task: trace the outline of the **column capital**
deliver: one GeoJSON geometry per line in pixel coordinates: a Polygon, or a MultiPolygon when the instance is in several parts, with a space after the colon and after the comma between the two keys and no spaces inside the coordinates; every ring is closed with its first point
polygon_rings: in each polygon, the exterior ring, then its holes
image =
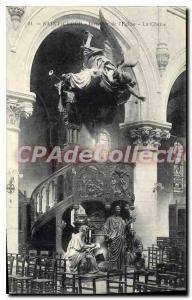
{"type": "Polygon", "coordinates": [[[28,93],[22,93],[8,90],[7,92],[6,99],[6,104],[7,124],[7,128],[15,130],[19,130],[20,121],[20,117],[22,116],[26,118],[27,118],[32,115],[33,109],[33,104],[35,101],[36,96],[35,94],[30,92],[28,93]]]}
{"type": "Polygon", "coordinates": [[[8,6],[7,9],[11,18],[12,24],[13,24],[13,28],[16,30],[18,28],[19,24],[21,21],[21,19],[25,12],[26,8],[25,6],[8,6]]]}
{"type": "Polygon", "coordinates": [[[161,123],[153,121],[149,121],[147,120],[145,121],[139,121],[131,123],[124,124],[120,124],[120,127],[124,135],[127,137],[131,144],[141,146],[152,148],[157,148],[161,145],[161,141],[164,139],[168,139],[170,138],[170,134],[171,124],[169,123],[161,123]]]}

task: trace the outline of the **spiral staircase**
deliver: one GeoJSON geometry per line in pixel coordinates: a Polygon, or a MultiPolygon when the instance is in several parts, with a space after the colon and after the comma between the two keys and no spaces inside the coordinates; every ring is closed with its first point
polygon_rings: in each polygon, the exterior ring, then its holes
{"type": "Polygon", "coordinates": [[[58,219],[64,219],[70,228],[72,224],[71,215],[71,211],[73,210],[75,218],[79,217],[77,213],[80,206],[84,208],[89,221],[89,225],[97,232],[101,229],[106,217],[110,212],[114,205],[118,203],[122,206],[124,214],[128,213],[130,208],[134,203],[133,176],[134,166],[130,164],[87,163],[79,164],[68,164],[64,166],[45,179],[36,187],[31,196],[31,234],[33,247],[38,248],[38,247],[50,250],[57,250],[55,240],[56,236],[58,219]]]}

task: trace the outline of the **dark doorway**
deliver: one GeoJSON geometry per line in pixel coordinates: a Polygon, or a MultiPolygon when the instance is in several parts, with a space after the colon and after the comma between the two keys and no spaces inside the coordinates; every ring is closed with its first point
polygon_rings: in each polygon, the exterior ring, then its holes
{"type": "Polygon", "coordinates": [[[183,72],[176,80],[171,90],[169,97],[167,108],[167,121],[171,123],[172,123],[172,125],[171,134],[178,137],[185,137],[186,135],[186,72],[183,72]]]}

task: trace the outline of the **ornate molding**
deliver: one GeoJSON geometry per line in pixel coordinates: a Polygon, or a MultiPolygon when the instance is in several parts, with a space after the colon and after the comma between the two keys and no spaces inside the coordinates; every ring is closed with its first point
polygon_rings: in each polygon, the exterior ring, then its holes
{"type": "Polygon", "coordinates": [[[167,43],[163,42],[159,42],[157,45],[156,52],[156,57],[160,73],[162,76],[163,71],[165,70],[167,66],[169,61],[169,57],[170,57],[168,48],[167,43]]]}
{"type": "Polygon", "coordinates": [[[158,21],[159,25],[158,30],[158,41],[156,49],[156,55],[157,63],[159,68],[160,76],[162,76],[168,64],[170,55],[169,54],[168,43],[167,32],[167,28],[166,30],[167,23],[166,8],[164,7],[158,7],[158,21]]]}
{"type": "Polygon", "coordinates": [[[186,8],[184,7],[185,8],[181,7],[177,6],[177,7],[170,6],[167,10],[167,12],[172,14],[185,20],[186,20],[186,8]]]}
{"type": "Polygon", "coordinates": [[[18,28],[19,24],[21,21],[21,19],[25,12],[26,7],[24,6],[8,6],[7,8],[10,15],[14,30],[16,30],[18,28]]]}
{"type": "Polygon", "coordinates": [[[7,121],[7,126],[8,126],[13,129],[19,129],[20,119],[21,116],[27,118],[32,115],[33,109],[33,103],[35,100],[35,94],[33,93],[25,94],[11,91],[7,91],[6,116],[7,121]]]}
{"type": "Polygon", "coordinates": [[[161,145],[161,141],[164,139],[169,139],[170,137],[170,133],[171,125],[170,123],[162,124],[157,122],[149,121],[138,121],[140,122],[136,122],[128,124],[122,124],[121,127],[122,131],[124,131],[124,134],[127,135],[131,143],[131,144],[141,146],[153,148],[157,148],[161,145]]]}
{"type": "Polygon", "coordinates": [[[162,139],[168,139],[170,136],[169,131],[158,128],[154,128],[149,126],[144,126],[136,129],[132,129],[131,132],[131,137],[133,141],[134,144],[142,145],[145,146],[149,146],[158,147],[162,144],[160,143],[162,139]]]}

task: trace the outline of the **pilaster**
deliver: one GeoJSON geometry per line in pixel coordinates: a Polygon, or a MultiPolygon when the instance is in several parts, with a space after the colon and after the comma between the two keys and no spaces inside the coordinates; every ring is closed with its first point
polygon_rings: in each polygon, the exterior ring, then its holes
{"type": "Polygon", "coordinates": [[[7,91],[7,101],[6,105],[7,107],[6,113],[7,117],[7,129],[6,133],[7,143],[7,184],[6,188],[7,192],[6,196],[7,206],[7,251],[9,252],[18,253],[19,248],[18,233],[18,196],[19,198],[18,190],[18,186],[19,170],[18,165],[17,154],[19,143],[20,119],[23,115],[23,117],[29,117],[32,113],[33,109],[32,104],[35,100],[35,94],[31,93],[25,94],[11,91],[7,91]]]}
{"type": "Polygon", "coordinates": [[[129,144],[138,147],[138,153],[135,165],[134,172],[134,183],[135,205],[136,222],[134,224],[134,228],[137,234],[141,237],[144,247],[152,246],[152,244],[156,244],[157,232],[162,223],[157,223],[157,191],[154,192],[154,187],[157,183],[157,152],[162,140],[170,137],[169,131],[171,127],[169,123],[161,124],[156,122],[148,121],[141,121],[128,124],[122,124],[121,126],[123,133],[127,139],[129,144]],[[147,159],[139,159],[144,156],[149,158],[147,159]]]}

